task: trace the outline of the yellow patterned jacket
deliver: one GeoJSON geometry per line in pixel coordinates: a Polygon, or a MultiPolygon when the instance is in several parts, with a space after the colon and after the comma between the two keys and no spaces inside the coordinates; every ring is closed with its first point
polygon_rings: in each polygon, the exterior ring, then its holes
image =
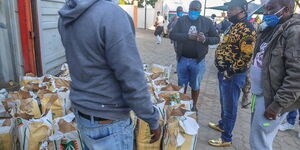
{"type": "Polygon", "coordinates": [[[243,21],[231,26],[229,32],[225,34],[223,40],[218,47],[215,53],[215,64],[219,71],[222,72],[227,71],[228,75],[230,76],[236,73],[242,73],[246,71],[247,71],[249,65],[251,61],[251,60],[254,50],[256,38],[256,32],[254,28],[251,23],[245,20],[243,21]]]}

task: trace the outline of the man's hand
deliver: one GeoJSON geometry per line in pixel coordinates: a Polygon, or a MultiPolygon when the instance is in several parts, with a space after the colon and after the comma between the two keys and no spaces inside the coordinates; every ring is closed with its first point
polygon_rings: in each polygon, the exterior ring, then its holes
{"type": "Polygon", "coordinates": [[[223,74],[223,80],[226,80],[231,78],[227,72],[228,71],[224,71],[223,74]]]}
{"type": "Polygon", "coordinates": [[[274,112],[274,111],[269,108],[267,108],[264,113],[264,116],[269,120],[276,120],[277,118],[278,114],[274,112]]]}
{"type": "Polygon", "coordinates": [[[200,42],[204,43],[206,41],[206,37],[205,37],[204,33],[200,32],[197,36],[197,41],[200,42]]]}
{"type": "Polygon", "coordinates": [[[154,129],[150,130],[150,131],[153,136],[151,138],[150,142],[151,144],[159,140],[161,135],[161,126],[160,126],[156,129],[154,129]]]}
{"type": "Polygon", "coordinates": [[[190,40],[197,40],[198,36],[198,34],[192,33],[193,34],[189,34],[188,37],[190,40]]]}

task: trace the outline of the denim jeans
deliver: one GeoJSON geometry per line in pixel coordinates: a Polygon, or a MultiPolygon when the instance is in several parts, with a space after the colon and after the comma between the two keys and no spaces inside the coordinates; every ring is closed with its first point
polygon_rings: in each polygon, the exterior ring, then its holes
{"type": "Polygon", "coordinates": [[[132,150],[133,148],[133,127],[132,122],[130,118],[122,121],[115,121],[111,123],[102,124],[98,122],[93,120],[89,120],[79,116],[77,112],[75,112],[76,119],[81,136],[84,147],[85,150],[132,150]]]}
{"type": "Polygon", "coordinates": [[[238,103],[241,91],[241,89],[245,86],[246,78],[246,73],[235,74],[229,79],[224,79],[224,78],[223,74],[219,72],[218,74],[219,86],[220,93],[221,113],[221,119],[219,122],[220,128],[225,131],[222,133],[222,137],[221,137],[223,141],[230,142],[232,141],[232,133],[236,120],[237,115],[238,103]]]}
{"type": "Polygon", "coordinates": [[[186,86],[189,84],[193,91],[194,89],[195,91],[200,89],[200,84],[203,78],[205,71],[205,61],[204,59],[200,62],[198,64],[196,59],[181,57],[177,65],[178,83],[179,86],[186,86]]]}
{"type": "Polygon", "coordinates": [[[298,112],[299,112],[299,121],[300,119],[300,108],[297,113],[297,110],[292,111],[288,113],[287,118],[287,122],[292,125],[295,125],[298,112]]]}

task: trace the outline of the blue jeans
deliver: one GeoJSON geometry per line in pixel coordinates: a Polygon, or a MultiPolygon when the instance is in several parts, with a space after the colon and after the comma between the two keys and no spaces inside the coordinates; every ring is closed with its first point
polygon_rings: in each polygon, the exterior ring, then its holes
{"type": "Polygon", "coordinates": [[[246,73],[237,74],[233,75],[230,79],[224,79],[224,78],[223,74],[219,72],[218,74],[219,86],[220,93],[221,113],[221,120],[219,121],[219,125],[222,130],[224,130],[221,137],[223,141],[230,142],[232,141],[232,132],[236,121],[238,105],[238,101],[240,96],[241,90],[245,85],[246,79],[246,73]]]}
{"type": "Polygon", "coordinates": [[[192,89],[193,90],[195,91],[200,89],[200,84],[203,78],[205,71],[205,61],[204,59],[200,62],[198,64],[196,59],[195,59],[183,57],[182,56],[177,65],[178,83],[179,86],[186,86],[189,84],[192,89]]]}
{"type": "MultiPolygon", "coordinates": [[[[295,125],[296,121],[297,113],[298,115],[297,110],[295,110],[290,112],[289,112],[287,116],[287,122],[292,125],[295,125]]],[[[300,109],[298,110],[299,114],[299,121],[300,119],[300,109]]]]}
{"type": "Polygon", "coordinates": [[[84,147],[85,150],[132,150],[133,148],[133,129],[132,122],[130,118],[126,120],[122,121],[115,121],[111,123],[102,124],[96,121],[86,119],[78,115],[78,113],[74,111],[81,136],[84,147]]]}

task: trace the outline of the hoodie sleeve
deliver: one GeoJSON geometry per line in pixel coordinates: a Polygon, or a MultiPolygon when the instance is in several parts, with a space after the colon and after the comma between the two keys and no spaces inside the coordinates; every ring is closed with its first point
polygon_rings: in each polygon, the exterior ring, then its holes
{"type": "Polygon", "coordinates": [[[130,108],[135,112],[138,117],[142,119],[148,123],[151,129],[156,129],[159,125],[159,114],[157,109],[153,105],[150,99],[150,94],[149,94],[143,69],[143,65],[136,46],[135,36],[134,32],[133,23],[132,19],[128,15],[128,14],[119,10],[113,11],[113,17],[107,17],[105,21],[105,26],[103,30],[105,39],[105,55],[108,65],[113,71],[115,77],[119,83],[122,91],[122,96],[125,101],[130,108]]]}

